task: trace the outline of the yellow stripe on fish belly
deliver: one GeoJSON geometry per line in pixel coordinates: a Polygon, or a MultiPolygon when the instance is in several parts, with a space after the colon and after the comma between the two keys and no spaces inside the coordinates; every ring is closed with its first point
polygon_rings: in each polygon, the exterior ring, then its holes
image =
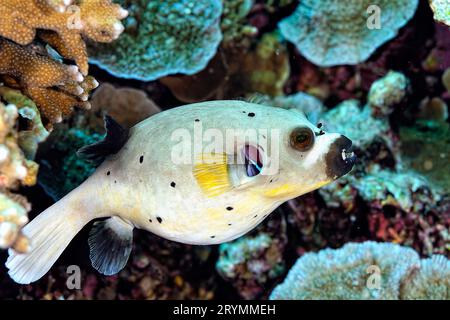
{"type": "Polygon", "coordinates": [[[227,155],[224,153],[211,153],[207,154],[200,154],[193,168],[193,174],[197,182],[202,190],[207,196],[212,197],[222,194],[232,189],[232,187],[228,171],[227,155]]]}

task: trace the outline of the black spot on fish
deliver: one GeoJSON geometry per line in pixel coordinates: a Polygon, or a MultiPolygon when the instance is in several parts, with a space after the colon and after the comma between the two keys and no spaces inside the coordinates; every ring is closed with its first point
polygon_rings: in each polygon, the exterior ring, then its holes
{"type": "Polygon", "coordinates": [[[114,183],[117,183],[116,179],[115,181],[114,179],[114,183]]]}
{"type": "Polygon", "coordinates": [[[110,175],[110,171],[108,171],[107,174],[108,177],[110,175]]]}
{"type": "Polygon", "coordinates": [[[233,224],[229,223],[228,226],[231,226],[233,224]]]}
{"type": "Polygon", "coordinates": [[[142,163],[143,163],[144,157],[142,154],[139,159],[139,162],[142,163]]]}
{"type": "Polygon", "coordinates": [[[229,206],[225,209],[227,209],[229,211],[233,210],[233,207],[229,206]]]}
{"type": "Polygon", "coordinates": [[[242,111],[242,113],[246,113],[246,111],[242,111]]]}
{"type": "Polygon", "coordinates": [[[251,112],[247,115],[250,117],[254,117],[255,115],[255,113],[251,112]]]}
{"type": "Polygon", "coordinates": [[[255,215],[254,218],[258,217],[258,215],[255,215]]]}
{"type": "Polygon", "coordinates": [[[171,185],[171,187],[175,188],[176,184],[176,183],[172,181],[170,185],[171,185]]]}
{"type": "Polygon", "coordinates": [[[199,119],[195,119],[195,122],[199,122],[200,120],[199,119]]]}
{"type": "Polygon", "coordinates": [[[153,222],[152,219],[149,219],[149,222],[152,223],[153,222]]]}
{"type": "Polygon", "coordinates": [[[272,179],[268,182],[271,183],[273,182],[273,179],[272,179]]]}
{"type": "Polygon", "coordinates": [[[318,129],[322,128],[323,124],[319,122],[317,125],[317,128],[320,128],[318,129]]]}
{"type": "Polygon", "coordinates": [[[160,223],[162,223],[162,218],[161,217],[157,217],[157,221],[160,223]]]}
{"type": "Polygon", "coordinates": [[[211,238],[215,238],[214,234],[212,237],[211,235],[211,238]]]}

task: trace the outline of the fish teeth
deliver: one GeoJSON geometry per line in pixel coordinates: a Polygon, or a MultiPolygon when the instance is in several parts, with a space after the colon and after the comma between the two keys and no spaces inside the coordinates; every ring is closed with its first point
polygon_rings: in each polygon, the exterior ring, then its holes
{"type": "Polygon", "coordinates": [[[342,159],[345,161],[347,161],[347,159],[352,158],[355,156],[353,151],[349,152],[346,151],[346,149],[343,149],[341,155],[342,159]]]}

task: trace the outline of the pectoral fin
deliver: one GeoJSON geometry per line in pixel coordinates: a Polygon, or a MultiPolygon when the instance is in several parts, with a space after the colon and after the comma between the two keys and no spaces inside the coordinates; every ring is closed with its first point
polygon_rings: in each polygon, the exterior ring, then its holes
{"type": "Polygon", "coordinates": [[[132,249],[133,229],[134,227],[129,223],[118,217],[111,217],[109,219],[95,223],[90,232],[89,240],[88,241],[90,249],[90,258],[93,267],[101,273],[105,275],[112,275],[117,273],[125,267],[132,249]]]}

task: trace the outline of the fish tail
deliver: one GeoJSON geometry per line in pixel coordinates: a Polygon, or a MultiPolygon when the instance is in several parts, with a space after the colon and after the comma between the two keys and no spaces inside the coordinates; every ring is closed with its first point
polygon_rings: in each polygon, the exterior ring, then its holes
{"type": "Polygon", "coordinates": [[[31,240],[31,248],[29,252],[22,254],[18,253],[11,249],[9,251],[9,258],[7,259],[6,266],[9,270],[10,277],[16,282],[22,284],[28,284],[39,279],[46,274],[75,236],[90,220],[87,215],[70,205],[67,200],[68,195],[43,212],[23,228],[23,233],[31,240]]]}

